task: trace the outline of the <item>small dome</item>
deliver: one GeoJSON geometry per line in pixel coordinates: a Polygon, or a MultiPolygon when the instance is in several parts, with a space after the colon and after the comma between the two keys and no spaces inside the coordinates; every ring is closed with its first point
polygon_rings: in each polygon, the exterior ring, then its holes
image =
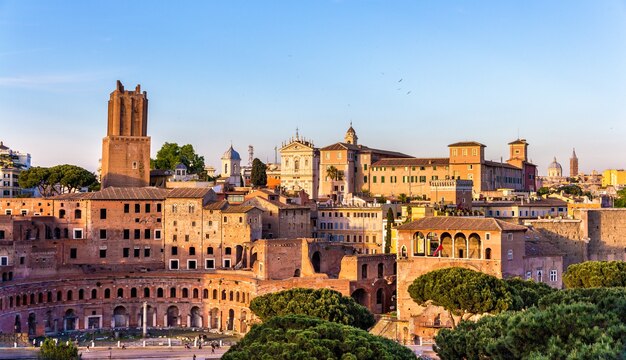
{"type": "Polygon", "coordinates": [[[182,163],[178,163],[180,164],[176,165],[175,169],[178,170],[187,170],[187,167],[182,163]]]}
{"type": "Polygon", "coordinates": [[[562,166],[557,162],[556,157],[554,157],[553,162],[549,165],[548,169],[555,169],[562,170],[562,166]]]}
{"type": "Polygon", "coordinates": [[[241,160],[241,158],[238,152],[233,149],[232,144],[229,149],[226,151],[222,157],[222,159],[228,160],[226,159],[235,160],[241,160]]]}

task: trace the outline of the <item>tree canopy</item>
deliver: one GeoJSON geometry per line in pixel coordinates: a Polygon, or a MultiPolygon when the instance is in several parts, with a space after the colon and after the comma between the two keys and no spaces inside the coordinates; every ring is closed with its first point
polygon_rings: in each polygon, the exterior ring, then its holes
{"type": "Polygon", "coordinates": [[[40,167],[33,167],[20,173],[18,182],[21,188],[37,188],[41,195],[46,197],[67,193],[76,192],[84,187],[88,187],[92,190],[99,185],[94,174],[83,168],[78,166],[65,164],[66,165],[59,165],[48,168],[40,167]]]}
{"type": "Polygon", "coordinates": [[[408,291],[412,299],[422,307],[430,304],[443,307],[449,313],[453,327],[457,326],[454,316],[459,316],[461,321],[475,314],[492,313],[492,314],[507,310],[513,303],[513,297],[504,281],[493,276],[460,267],[450,267],[429,272],[416,278],[413,283],[409,286],[408,291]]]}
{"type": "Polygon", "coordinates": [[[312,359],[370,360],[416,359],[411,350],[382,337],[372,335],[365,331],[349,326],[301,315],[276,316],[263,323],[254,325],[246,336],[223,355],[222,359],[226,360],[285,359],[312,359]]]}
{"type": "Polygon", "coordinates": [[[617,196],[615,200],[614,201],[614,207],[618,208],[622,208],[626,207],[626,188],[617,191],[617,196]]]}
{"type": "Polygon", "coordinates": [[[620,359],[626,339],[626,328],[616,312],[604,311],[596,305],[588,303],[575,303],[571,304],[554,304],[542,310],[536,307],[516,312],[509,311],[493,316],[486,316],[475,322],[464,321],[454,330],[442,329],[435,338],[436,344],[434,348],[441,359],[606,359],[620,359]]]}
{"type": "Polygon", "coordinates": [[[544,283],[536,282],[532,280],[524,280],[517,277],[513,278],[503,279],[508,289],[511,293],[513,297],[513,302],[509,310],[522,310],[538,305],[540,299],[547,295],[557,291],[544,283]]]}
{"type": "Polygon", "coordinates": [[[41,346],[40,351],[38,358],[42,360],[77,360],[80,358],[78,354],[78,350],[76,346],[72,343],[67,344],[67,343],[62,341],[57,344],[50,338],[46,338],[41,346]]]}
{"type": "Polygon", "coordinates": [[[267,185],[267,176],[266,172],[268,167],[262,161],[257,158],[255,158],[252,163],[251,176],[251,184],[258,187],[267,185]]]}
{"type": "Polygon", "coordinates": [[[204,157],[197,154],[191,144],[180,146],[176,143],[170,143],[166,142],[157,153],[156,158],[151,160],[151,166],[153,169],[172,170],[180,163],[185,165],[189,174],[200,174],[204,172],[205,163],[204,162],[204,157]]]}
{"type": "Polygon", "coordinates": [[[563,282],[567,288],[581,288],[604,287],[611,287],[626,286],[626,262],[620,261],[588,261],[582,263],[570,265],[563,276],[563,282]]]}
{"type": "Polygon", "coordinates": [[[354,326],[363,329],[368,329],[375,323],[375,319],[368,309],[356,302],[353,298],[344,296],[340,293],[336,291],[328,289],[316,289],[294,288],[288,290],[267,294],[254,298],[250,304],[250,308],[261,320],[266,321],[272,317],[293,314],[297,314],[310,316],[333,322],[354,326]]]}
{"type": "Polygon", "coordinates": [[[394,222],[394,216],[392,208],[390,207],[387,212],[386,217],[385,238],[385,240],[384,253],[388,254],[391,252],[392,232],[392,226],[394,222]]]}
{"type": "Polygon", "coordinates": [[[332,180],[334,181],[338,181],[343,179],[343,173],[339,170],[333,165],[332,165],[328,167],[326,171],[326,176],[332,180]]]}

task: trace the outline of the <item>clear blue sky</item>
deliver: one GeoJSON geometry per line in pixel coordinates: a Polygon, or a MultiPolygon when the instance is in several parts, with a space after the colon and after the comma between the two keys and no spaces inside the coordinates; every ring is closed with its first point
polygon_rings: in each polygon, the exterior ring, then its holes
{"type": "Polygon", "coordinates": [[[519,136],[529,140],[531,157],[543,174],[554,155],[567,170],[572,147],[576,147],[582,170],[626,167],[626,5],[624,1],[202,1],[0,1],[0,139],[12,148],[32,153],[34,165],[76,164],[95,171],[101,151],[101,140],[106,134],[107,100],[118,78],[130,89],[140,82],[150,101],[148,130],[154,154],[164,142],[192,143],[208,164],[219,165],[219,158],[232,142],[246,162],[248,144],[254,145],[258,158],[273,161],[274,147],[294,134],[296,127],[320,147],[341,140],[351,120],[363,145],[399,151],[419,157],[448,156],[447,144],[462,140],[477,140],[487,145],[487,159],[508,158],[507,143],[519,136]]]}

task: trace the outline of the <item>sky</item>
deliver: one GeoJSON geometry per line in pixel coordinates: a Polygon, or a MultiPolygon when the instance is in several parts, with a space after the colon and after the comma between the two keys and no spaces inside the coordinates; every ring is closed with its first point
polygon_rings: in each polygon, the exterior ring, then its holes
{"type": "Polygon", "coordinates": [[[30,153],[34,167],[68,163],[96,170],[107,123],[107,101],[118,79],[130,90],[140,83],[149,100],[148,134],[152,139],[153,157],[164,142],[192,144],[208,165],[219,167],[221,156],[232,143],[246,164],[248,144],[254,146],[256,158],[273,163],[275,148],[298,132],[322,147],[342,140],[351,121],[362,145],[424,157],[448,157],[448,144],[468,140],[485,143],[487,160],[508,159],[508,142],[520,137],[529,141],[529,157],[543,175],[555,155],[568,174],[571,151],[575,147],[582,172],[626,167],[626,5],[626,1],[530,1],[352,1],[348,0],[248,1],[0,1],[0,140],[13,149],[30,153]]]}

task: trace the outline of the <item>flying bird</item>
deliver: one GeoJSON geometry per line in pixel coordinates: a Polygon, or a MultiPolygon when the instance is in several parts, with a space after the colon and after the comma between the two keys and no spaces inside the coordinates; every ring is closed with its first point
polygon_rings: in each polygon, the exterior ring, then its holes
{"type": "Polygon", "coordinates": [[[397,82],[402,82],[403,78],[402,78],[397,82]]]}
{"type": "Polygon", "coordinates": [[[409,95],[411,92],[412,91],[409,91],[405,94],[409,95]]]}

